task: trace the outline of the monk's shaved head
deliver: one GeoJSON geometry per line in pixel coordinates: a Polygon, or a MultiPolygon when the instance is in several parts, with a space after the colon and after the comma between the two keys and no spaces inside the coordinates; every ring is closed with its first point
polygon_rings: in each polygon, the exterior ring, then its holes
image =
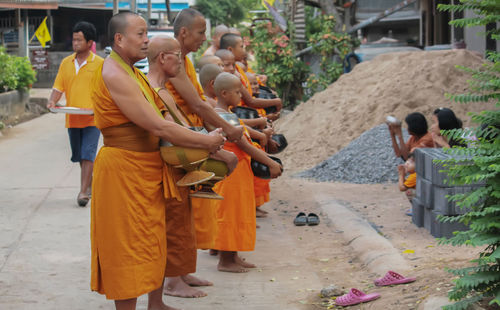
{"type": "Polygon", "coordinates": [[[170,36],[163,34],[159,34],[161,35],[156,35],[152,37],[149,41],[148,48],[148,61],[150,65],[154,63],[160,52],[169,52],[177,50],[180,50],[180,45],[178,41],[170,36]]]}
{"type": "Polygon", "coordinates": [[[216,37],[220,37],[225,34],[228,33],[229,33],[229,29],[226,25],[222,24],[218,25],[217,25],[214,30],[214,36],[216,37]]]}
{"type": "Polygon", "coordinates": [[[111,42],[111,46],[112,48],[115,42],[115,34],[120,33],[124,34],[128,24],[128,19],[131,17],[136,17],[134,16],[141,17],[138,14],[130,12],[124,12],[114,15],[109,21],[108,26],[108,30],[109,42],[111,42]]]}
{"type": "Polygon", "coordinates": [[[225,72],[223,72],[218,75],[215,80],[214,87],[215,92],[218,97],[220,96],[220,95],[223,90],[230,90],[237,89],[241,87],[241,83],[238,77],[237,77],[233,74],[225,72]]]}
{"type": "Polygon", "coordinates": [[[256,80],[256,75],[250,72],[247,72],[245,73],[248,79],[251,80],[256,80]]]}
{"type": "Polygon", "coordinates": [[[246,72],[247,70],[247,66],[243,63],[239,61],[235,62],[235,64],[239,66],[242,70],[246,72]]]}
{"type": "Polygon", "coordinates": [[[206,55],[206,56],[201,57],[197,64],[197,68],[201,70],[205,65],[209,64],[213,64],[218,65],[222,63],[222,60],[218,57],[214,55],[206,55]]]}
{"type": "Polygon", "coordinates": [[[241,38],[240,36],[232,33],[227,33],[223,35],[220,40],[220,49],[229,49],[227,48],[232,47],[234,48],[241,38]]]}
{"type": "Polygon", "coordinates": [[[201,70],[199,74],[200,83],[203,87],[209,83],[210,81],[215,80],[217,76],[223,72],[219,65],[213,64],[206,64],[201,70]]]}
{"type": "Polygon", "coordinates": [[[234,58],[234,56],[232,52],[226,49],[219,49],[215,54],[215,56],[219,57],[220,59],[225,60],[230,58],[234,58]]]}
{"type": "Polygon", "coordinates": [[[241,32],[236,28],[235,27],[231,27],[230,29],[229,27],[229,33],[234,34],[240,36],[241,36],[241,32]]]}
{"type": "Polygon", "coordinates": [[[204,18],[204,17],[200,12],[196,10],[191,8],[186,8],[188,9],[183,9],[177,16],[174,21],[173,25],[174,29],[174,35],[177,37],[183,27],[188,28],[190,27],[198,16],[204,18]]]}

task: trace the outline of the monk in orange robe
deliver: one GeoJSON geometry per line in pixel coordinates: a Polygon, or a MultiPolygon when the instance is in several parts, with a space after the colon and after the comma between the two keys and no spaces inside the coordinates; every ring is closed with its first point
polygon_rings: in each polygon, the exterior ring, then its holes
{"type": "MultiPolygon", "coordinates": [[[[204,99],[203,91],[196,78],[196,72],[193,65],[186,54],[197,51],[206,39],[205,35],[206,25],[204,15],[193,9],[184,9],[177,16],[174,23],[174,34],[181,47],[181,69],[177,76],[171,79],[164,85],[173,97],[178,106],[182,109],[190,123],[194,126],[203,126],[203,121],[208,122],[217,128],[221,128],[226,134],[229,141],[240,139],[243,132],[242,128],[234,127],[222,119],[204,99]]],[[[178,265],[185,261],[196,261],[196,258],[180,257],[173,259],[168,259],[167,264],[168,274],[164,294],[181,297],[199,297],[201,292],[189,286],[199,286],[212,285],[211,282],[197,278],[185,272],[183,266],[178,265]]],[[[214,210],[209,199],[192,198],[191,202],[192,208],[192,214],[186,213],[186,218],[196,215],[195,219],[195,227],[200,226],[191,240],[208,240],[207,244],[196,244],[197,248],[207,249],[207,245],[211,244],[212,236],[203,235],[214,231],[215,225],[215,219],[210,220],[214,210]],[[196,219],[201,217],[202,221],[197,221],[196,219]]],[[[230,165],[237,162],[236,156],[228,152],[219,154],[222,160],[230,165]]],[[[192,245],[184,243],[185,248],[192,247],[192,245]]],[[[177,227],[177,229],[187,229],[184,227],[177,227]]]]}
{"type": "MultiPolygon", "coordinates": [[[[244,84],[241,89],[243,105],[245,105],[256,109],[269,107],[274,105],[279,112],[282,108],[282,103],[280,98],[269,99],[255,98],[252,97],[251,88],[248,82],[248,86],[244,84]]],[[[242,61],[246,55],[246,53],[242,38],[238,35],[230,33],[226,33],[228,34],[223,35],[220,42],[220,49],[218,52],[223,49],[227,49],[234,55],[235,61],[242,61]]],[[[247,84],[248,80],[243,70],[235,65],[235,71],[236,69],[243,79],[247,84]]],[[[225,60],[221,58],[223,61],[225,60]]]]}
{"type": "Polygon", "coordinates": [[[225,141],[218,130],[206,135],[194,132],[163,118],[163,105],[140,71],[132,66],[135,62],[146,57],[148,40],[146,20],[136,14],[127,12],[113,16],[109,23],[110,34],[113,39],[112,52],[96,72],[90,89],[94,106],[95,124],[103,133],[104,145],[100,150],[95,162],[91,211],[91,289],[105,295],[114,300],[116,309],[135,309],[138,296],[149,293],[148,309],[174,309],[163,304],[162,294],[167,252],[165,220],[165,206],[167,199],[180,200],[181,196],[176,186],[173,171],[163,163],[159,151],[159,138],[180,146],[205,149],[215,153],[225,141]]]}
{"type": "Polygon", "coordinates": [[[204,52],[202,56],[205,56],[214,55],[217,50],[219,49],[220,39],[223,35],[229,32],[229,28],[225,25],[223,24],[219,24],[221,25],[217,25],[214,29],[214,33],[212,37],[211,44],[204,52]]]}
{"type": "MultiPolygon", "coordinates": [[[[281,175],[282,167],[267,156],[265,152],[253,146],[247,134],[242,139],[234,143],[226,143],[224,148],[235,153],[239,160],[236,168],[231,175],[215,185],[214,190],[225,198],[217,203],[217,235],[214,248],[219,251],[219,257],[218,270],[228,272],[246,272],[255,266],[239,257],[237,251],[254,251],[256,226],[255,211],[255,199],[252,179],[253,175],[250,164],[252,158],[269,167],[271,177],[275,178],[281,175]]],[[[219,74],[215,80],[214,87],[218,102],[215,110],[226,114],[231,106],[237,106],[241,97],[241,83],[235,75],[225,72],[219,74]]]]}
{"type": "MultiPolygon", "coordinates": [[[[231,51],[225,49],[221,49],[216,52],[216,55],[222,59],[224,71],[230,73],[237,74],[242,85],[242,89],[246,89],[252,95],[252,91],[250,83],[243,70],[236,65],[235,64],[235,57],[231,51]]],[[[257,119],[248,119],[242,120],[248,127],[256,127],[262,129],[263,133],[250,129],[250,134],[251,138],[261,141],[260,145],[254,141],[254,146],[263,150],[267,143],[271,140],[271,136],[273,132],[272,128],[267,128],[267,117],[262,117],[257,119]],[[263,144],[262,141],[266,141],[263,144]],[[263,140],[263,135],[265,136],[263,140]]],[[[261,209],[260,207],[265,203],[269,201],[269,195],[270,191],[269,180],[254,177],[254,182],[256,217],[266,217],[268,212],[261,209]]],[[[242,98],[238,105],[247,106],[242,98]]],[[[265,110],[261,108],[262,109],[257,109],[261,115],[265,114],[265,110]]]]}

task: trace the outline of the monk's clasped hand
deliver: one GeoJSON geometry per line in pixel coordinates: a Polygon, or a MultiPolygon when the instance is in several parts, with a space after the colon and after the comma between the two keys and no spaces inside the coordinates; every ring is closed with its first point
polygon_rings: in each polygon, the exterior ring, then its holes
{"type": "Polygon", "coordinates": [[[240,140],[243,135],[244,129],[242,126],[231,126],[230,130],[226,130],[227,139],[231,142],[236,142],[240,140]]]}
{"type": "Polygon", "coordinates": [[[212,154],[222,149],[226,139],[223,135],[223,132],[221,128],[217,128],[209,133],[210,139],[211,137],[210,145],[208,149],[212,154]]]}

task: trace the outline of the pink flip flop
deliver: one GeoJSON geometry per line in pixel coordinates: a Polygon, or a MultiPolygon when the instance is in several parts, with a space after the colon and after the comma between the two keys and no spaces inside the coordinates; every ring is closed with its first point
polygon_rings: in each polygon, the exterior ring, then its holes
{"type": "Polygon", "coordinates": [[[388,271],[384,277],[377,279],[374,281],[375,285],[380,286],[384,286],[402,284],[413,282],[417,279],[415,277],[407,278],[397,273],[392,271],[388,271]]]}
{"type": "Polygon", "coordinates": [[[353,288],[352,288],[349,293],[346,294],[336,298],[335,302],[337,305],[344,306],[356,305],[357,304],[371,301],[379,298],[380,294],[376,293],[366,294],[357,289],[353,288]]]}

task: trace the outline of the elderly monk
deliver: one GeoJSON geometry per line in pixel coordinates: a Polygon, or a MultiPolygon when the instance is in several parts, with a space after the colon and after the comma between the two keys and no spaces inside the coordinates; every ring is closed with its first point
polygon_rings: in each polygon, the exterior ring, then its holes
{"type": "MultiPolygon", "coordinates": [[[[172,95],[179,106],[185,113],[194,126],[203,126],[204,121],[216,127],[220,127],[227,135],[228,141],[237,141],[242,138],[243,130],[242,126],[234,127],[221,118],[213,109],[213,108],[205,99],[202,88],[197,79],[195,68],[187,56],[188,53],[197,51],[206,39],[205,33],[206,27],[205,19],[201,13],[193,9],[189,8],[181,11],[176,18],[174,22],[174,34],[181,47],[182,63],[180,72],[175,78],[171,78],[165,85],[172,95]]],[[[166,285],[164,293],[169,295],[178,296],[186,296],[188,285],[195,286],[212,285],[207,281],[198,279],[190,275],[187,275],[179,279],[179,277],[174,277],[167,279],[166,285]]],[[[215,219],[210,220],[212,212],[213,205],[209,199],[203,199],[193,198],[192,203],[193,213],[195,213],[201,218],[208,219],[199,225],[216,225],[215,219]]],[[[199,234],[208,233],[215,230],[209,227],[204,227],[206,229],[196,230],[196,238],[202,240],[209,240],[215,238],[215,236],[199,236],[199,234]]],[[[204,244],[197,244],[197,249],[206,249],[212,242],[208,242],[204,244]]],[[[170,269],[167,262],[167,270],[170,269]]],[[[231,154],[233,158],[236,156],[231,154]]]]}
{"type": "Polygon", "coordinates": [[[222,25],[217,25],[214,30],[214,34],[213,35],[211,44],[205,51],[202,56],[212,55],[216,54],[214,53],[219,49],[220,39],[224,34],[229,33],[229,29],[226,25],[220,24],[222,25]]]}
{"type": "Polygon", "coordinates": [[[105,295],[109,299],[115,300],[116,309],[135,309],[137,297],[149,293],[148,309],[174,309],[162,303],[162,294],[167,252],[165,218],[166,199],[182,199],[176,186],[172,169],[165,165],[160,156],[159,147],[160,138],[179,146],[205,149],[215,153],[225,141],[218,130],[206,135],[195,132],[164,119],[162,113],[164,108],[154,90],[149,86],[145,76],[132,65],[147,56],[147,25],[144,19],[133,13],[121,13],[112,17],[108,27],[113,51],[100,68],[96,70],[93,83],[90,88],[94,105],[95,123],[103,134],[104,142],[95,162],[91,212],[91,289],[105,295]]]}
{"type": "MultiPolygon", "coordinates": [[[[182,201],[172,200],[167,202],[166,217],[168,251],[167,256],[167,266],[165,274],[169,278],[167,285],[169,293],[173,288],[177,289],[176,296],[185,297],[205,297],[205,293],[189,286],[186,282],[195,278],[187,275],[196,271],[196,264],[197,252],[195,236],[195,227],[193,221],[192,208],[189,198],[189,187],[180,187],[179,191],[182,197],[182,201]]],[[[184,117],[182,112],[177,107],[173,98],[164,86],[168,79],[175,76],[179,73],[181,66],[180,58],[181,52],[180,46],[176,39],[162,34],[151,38],[148,47],[149,72],[147,77],[153,87],[168,108],[175,113],[178,119],[183,125],[187,126],[188,122],[184,117]]],[[[224,155],[230,156],[227,151],[221,150],[210,157],[224,160],[224,155]]],[[[236,167],[238,159],[234,156],[234,161],[227,164],[231,172],[236,167]]],[[[176,181],[182,177],[182,171],[176,174],[176,181]]]]}

